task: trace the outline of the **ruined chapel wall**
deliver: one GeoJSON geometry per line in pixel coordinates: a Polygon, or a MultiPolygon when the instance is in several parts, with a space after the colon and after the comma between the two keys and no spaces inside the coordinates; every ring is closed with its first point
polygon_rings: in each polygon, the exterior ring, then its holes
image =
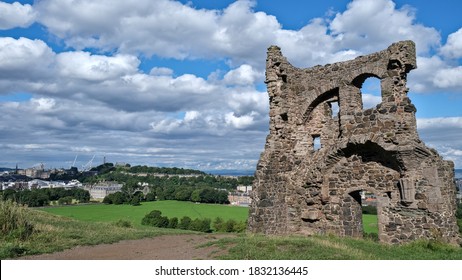
{"type": "Polygon", "coordinates": [[[382,242],[398,243],[421,238],[431,238],[438,234],[450,243],[459,240],[455,220],[455,186],[453,180],[453,165],[441,159],[435,151],[426,147],[417,135],[415,114],[416,110],[407,95],[408,90],[406,86],[407,73],[416,67],[414,43],[407,41],[392,44],[386,50],[347,61],[305,69],[294,68],[282,54],[279,48],[273,46],[268,49],[266,80],[270,102],[270,130],[265,147],[258,164],[249,221],[249,231],[268,234],[312,233],[333,233],[343,236],[357,236],[361,235],[360,206],[357,197],[359,190],[367,189],[377,194],[379,217],[379,236],[382,242]],[[382,102],[372,109],[364,110],[362,105],[361,86],[367,77],[378,77],[381,82],[382,102]],[[319,136],[322,148],[315,150],[314,141],[319,136]],[[333,114],[333,103],[338,104],[339,114],[333,114]]]}

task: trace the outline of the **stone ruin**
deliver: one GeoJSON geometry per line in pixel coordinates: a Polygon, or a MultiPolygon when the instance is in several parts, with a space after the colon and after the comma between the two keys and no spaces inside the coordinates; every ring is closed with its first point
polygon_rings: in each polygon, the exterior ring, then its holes
{"type": "Polygon", "coordinates": [[[268,49],[266,78],[270,107],[270,131],[256,171],[248,227],[250,232],[274,235],[289,235],[333,234],[341,236],[363,237],[361,191],[374,194],[377,200],[378,224],[378,236],[381,242],[394,244],[407,242],[418,239],[437,239],[452,243],[460,242],[455,215],[456,207],[456,192],[453,163],[442,159],[435,150],[427,147],[419,138],[416,127],[415,107],[407,96],[406,78],[408,73],[416,67],[415,44],[411,41],[402,41],[391,45],[385,50],[348,61],[302,69],[292,66],[282,54],[279,47],[273,45],[268,49]],[[382,102],[372,109],[363,110],[361,86],[368,77],[380,78],[382,102]]]}

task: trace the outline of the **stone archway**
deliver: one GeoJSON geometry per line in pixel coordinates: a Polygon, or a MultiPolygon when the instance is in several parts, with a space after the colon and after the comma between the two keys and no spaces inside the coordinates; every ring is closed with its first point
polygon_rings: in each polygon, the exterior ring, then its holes
{"type": "Polygon", "coordinates": [[[388,210],[399,205],[400,191],[396,183],[400,181],[400,173],[391,166],[385,166],[384,164],[387,160],[383,158],[383,155],[378,155],[374,158],[362,150],[358,148],[357,153],[343,157],[335,164],[331,166],[330,171],[325,175],[322,189],[323,197],[326,202],[323,208],[323,212],[326,217],[330,217],[333,223],[337,225],[331,229],[340,236],[363,237],[362,215],[360,191],[367,191],[374,194],[377,199],[377,213],[379,237],[386,229],[387,221],[390,220],[388,216],[391,212],[388,210]]]}

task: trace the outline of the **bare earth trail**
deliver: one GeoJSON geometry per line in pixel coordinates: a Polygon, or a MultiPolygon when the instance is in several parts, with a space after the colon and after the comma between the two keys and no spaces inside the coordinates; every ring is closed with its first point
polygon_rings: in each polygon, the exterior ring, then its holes
{"type": "Polygon", "coordinates": [[[26,256],[20,259],[35,260],[200,260],[213,259],[217,256],[224,254],[228,251],[216,246],[200,246],[232,235],[216,235],[210,234],[208,235],[168,235],[151,238],[146,238],[138,240],[126,240],[111,244],[103,244],[92,246],[81,246],[59,252],[48,254],[30,256],[26,256]]]}

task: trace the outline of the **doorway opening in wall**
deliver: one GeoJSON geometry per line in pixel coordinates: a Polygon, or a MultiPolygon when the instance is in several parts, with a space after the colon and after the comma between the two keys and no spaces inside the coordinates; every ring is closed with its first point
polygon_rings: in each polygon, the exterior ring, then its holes
{"type": "Polygon", "coordinates": [[[371,76],[364,80],[364,81],[361,87],[363,110],[371,109],[376,107],[376,106],[382,102],[381,89],[381,80],[373,76],[371,76]]]}
{"type": "Polygon", "coordinates": [[[378,223],[377,202],[377,198],[374,193],[369,192],[365,191],[360,191],[361,199],[362,216],[363,232],[363,236],[366,238],[371,239],[378,242],[378,223]]]}

